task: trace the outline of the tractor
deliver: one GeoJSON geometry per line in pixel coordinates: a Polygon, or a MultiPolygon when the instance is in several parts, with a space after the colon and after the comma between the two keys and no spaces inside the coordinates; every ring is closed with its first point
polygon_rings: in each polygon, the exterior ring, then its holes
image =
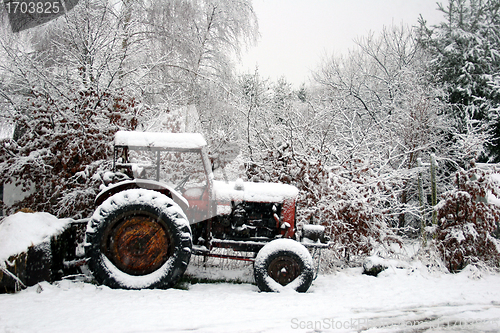
{"type": "Polygon", "coordinates": [[[169,288],[174,286],[183,275],[193,255],[234,259],[253,262],[255,282],[261,291],[278,291],[287,288],[302,292],[307,291],[314,279],[315,267],[310,250],[329,247],[323,226],[296,222],[296,202],[299,192],[295,186],[284,184],[215,180],[212,162],[209,158],[206,141],[200,133],[170,133],[118,131],[114,139],[113,171],[105,174],[105,184],[96,199],[97,208],[87,224],[85,243],[85,253],[89,270],[97,282],[113,288],[137,289],[148,288],[169,288]]]}

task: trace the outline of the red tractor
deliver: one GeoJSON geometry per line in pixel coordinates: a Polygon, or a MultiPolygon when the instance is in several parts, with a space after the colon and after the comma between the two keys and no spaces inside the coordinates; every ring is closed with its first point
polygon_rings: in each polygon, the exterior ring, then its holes
{"type": "Polygon", "coordinates": [[[240,179],[235,182],[215,181],[212,166],[207,154],[207,145],[202,135],[190,133],[153,133],[120,131],[115,135],[114,172],[106,174],[106,186],[96,199],[98,207],[88,223],[85,246],[88,266],[97,282],[113,288],[139,289],[144,288],[168,288],[174,286],[184,273],[192,255],[199,255],[253,261],[255,280],[261,291],[278,291],[284,288],[291,288],[304,293],[312,283],[314,276],[313,260],[308,248],[323,248],[328,246],[323,226],[296,224],[296,199],[299,191],[294,186],[282,184],[244,182],[240,179]],[[221,251],[216,248],[226,248],[230,251],[221,251]]]}

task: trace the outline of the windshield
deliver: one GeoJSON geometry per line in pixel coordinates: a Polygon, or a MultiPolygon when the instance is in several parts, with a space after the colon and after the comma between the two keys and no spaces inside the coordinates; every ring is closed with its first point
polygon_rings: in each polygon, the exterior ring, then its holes
{"type": "Polygon", "coordinates": [[[195,187],[201,187],[206,185],[206,175],[201,150],[178,151],[138,149],[132,149],[125,147],[119,147],[115,153],[115,165],[116,171],[124,173],[133,178],[155,180],[162,182],[179,190],[183,190],[195,187]]]}

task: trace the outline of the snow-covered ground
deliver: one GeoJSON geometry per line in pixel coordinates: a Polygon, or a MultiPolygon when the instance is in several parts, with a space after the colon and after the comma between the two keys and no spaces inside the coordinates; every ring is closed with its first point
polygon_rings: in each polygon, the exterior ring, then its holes
{"type": "MultiPolygon", "coordinates": [[[[206,283],[190,284],[188,290],[177,289],[161,290],[116,290],[81,282],[63,281],[52,284],[42,283],[16,294],[0,294],[0,332],[178,332],[392,332],[500,332],[500,275],[467,270],[459,274],[430,273],[416,264],[404,269],[390,268],[375,277],[360,274],[362,269],[345,269],[332,274],[319,276],[307,293],[261,293],[255,285],[248,283],[237,284],[227,283],[206,283]]],[[[214,271],[203,268],[195,260],[187,272],[193,276],[204,277],[216,274],[216,278],[225,273],[229,277],[251,280],[251,267],[237,271],[214,271]]]]}
{"type": "MultiPolygon", "coordinates": [[[[406,261],[384,260],[390,267],[375,277],[361,274],[362,268],[350,268],[319,276],[307,293],[287,291],[280,293],[261,293],[253,283],[252,264],[211,258],[206,264],[201,257],[194,256],[186,273],[190,278],[209,279],[211,283],[184,283],[185,289],[155,290],[116,290],[79,281],[62,281],[51,284],[44,282],[15,294],[0,294],[0,332],[93,332],[228,332],[458,332],[500,332],[500,274],[483,272],[470,267],[458,274],[431,272],[419,262],[409,262],[418,247],[415,243],[405,247],[406,261]],[[221,280],[244,283],[213,283],[221,280]]],[[[5,260],[10,256],[33,244],[40,244],[67,223],[43,213],[30,214],[18,213],[0,222],[0,259],[5,260]]]]}
{"type": "MultiPolygon", "coordinates": [[[[307,293],[286,292],[282,293],[261,293],[252,282],[252,266],[226,260],[208,262],[210,267],[206,268],[199,257],[194,257],[187,271],[189,276],[199,279],[241,281],[245,283],[209,283],[185,284],[186,289],[128,291],[111,289],[83,282],[63,281],[52,284],[42,283],[16,294],[0,294],[0,332],[176,332],[183,331],[206,332],[346,332],[357,331],[380,332],[456,332],[500,332],[500,274],[483,273],[470,268],[459,274],[431,273],[418,262],[393,265],[376,278],[361,274],[361,269],[347,269],[319,276],[307,293]]],[[[40,243],[62,226],[63,222],[40,213],[32,214],[19,213],[2,221],[0,225],[3,237],[0,247],[0,258],[4,259],[17,252],[30,245],[40,243]],[[22,231],[25,227],[37,233],[22,231]]],[[[407,254],[411,254],[417,249],[410,247],[407,254]]]]}

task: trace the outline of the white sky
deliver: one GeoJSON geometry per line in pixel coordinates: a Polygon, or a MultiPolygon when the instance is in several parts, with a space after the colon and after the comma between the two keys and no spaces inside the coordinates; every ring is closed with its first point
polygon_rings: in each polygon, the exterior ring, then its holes
{"type": "MultiPolygon", "coordinates": [[[[442,19],[442,15],[437,9],[436,0],[253,0],[254,9],[258,18],[260,34],[259,44],[243,55],[240,71],[244,73],[253,73],[258,66],[260,76],[274,80],[282,75],[297,88],[303,82],[307,83],[311,70],[315,69],[324,55],[334,55],[346,54],[348,49],[353,48],[354,44],[353,40],[357,37],[367,36],[370,31],[376,33],[381,31],[384,26],[405,24],[416,25],[420,14],[431,24],[438,24],[442,19]]],[[[446,0],[439,1],[446,3],[446,0]]]]}

